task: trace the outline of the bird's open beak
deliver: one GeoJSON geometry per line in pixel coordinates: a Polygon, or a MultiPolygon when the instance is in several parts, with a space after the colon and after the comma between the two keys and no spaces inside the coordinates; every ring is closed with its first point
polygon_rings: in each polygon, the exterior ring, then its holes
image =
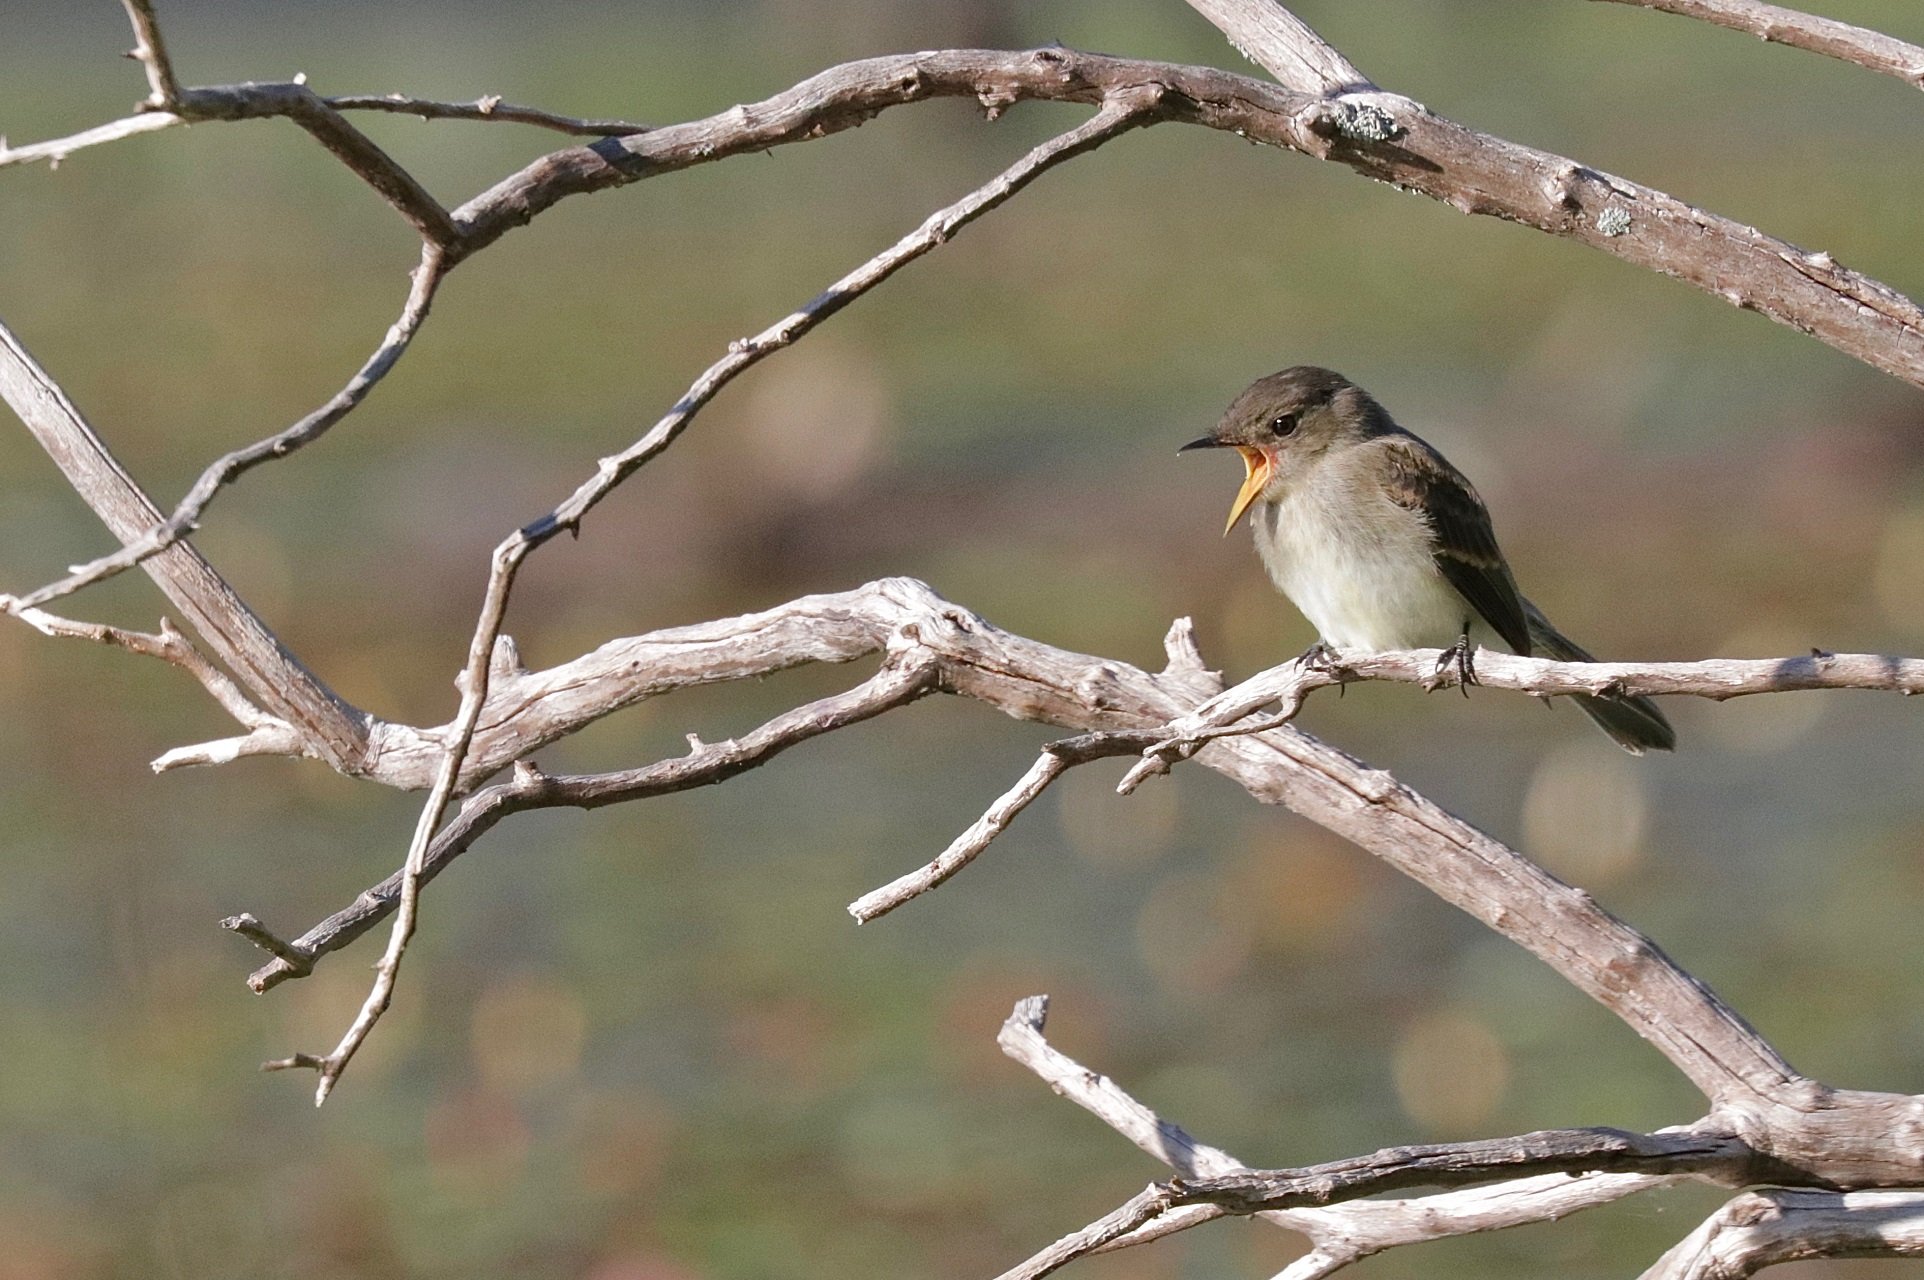
{"type": "Polygon", "coordinates": [[[1245,466],[1245,479],[1235,499],[1224,530],[1224,537],[1233,530],[1240,519],[1268,485],[1273,470],[1269,454],[1262,450],[1245,446],[1236,446],[1245,466]]]}
{"type": "Polygon", "coordinates": [[[1225,526],[1224,537],[1233,530],[1239,520],[1267,486],[1272,474],[1272,463],[1269,455],[1261,449],[1240,445],[1232,446],[1209,435],[1190,442],[1180,448],[1179,452],[1205,448],[1234,447],[1242,457],[1245,467],[1245,479],[1237,495],[1225,526]]]}

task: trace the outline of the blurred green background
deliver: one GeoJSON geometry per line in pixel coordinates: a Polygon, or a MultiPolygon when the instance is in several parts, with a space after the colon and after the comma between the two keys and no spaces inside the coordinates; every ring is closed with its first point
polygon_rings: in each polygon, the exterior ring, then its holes
{"type": "MultiPolygon", "coordinates": [[[[613,810],[516,818],[434,885],[395,1009],[320,1113],[308,1077],[257,1077],[259,1059],[331,1046],[365,989],[372,941],[263,998],[241,985],[259,956],[214,924],[239,909],[298,933],[396,864],[417,800],[273,760],[154,778],[149,758],[230,728],[177,672],[7,625],[0,648],[0,1277],[986,1277],[1133,1193],[1160,1168],[998,1055],[992,1036],[1017,997],[1051,991],[1058,1044],[1250,1163],[1303,1164],[1394,1143],[1593,1123],[1642,1128],[1693,1120],[1701,1101],[1653,1051],[1533,960],[1353,849],[1193,768],[1118,800],[1119,763],[1076,772],[952,886],[858,932],[842,904],[938,850],[1025,766],[1045,732],[945,699],[807,745],[722,789],[613,810]]],[[[1130,136],[1063,169],[727,391],[680,444],[524,573],[510,627],[535,666],[607,639],[908,573],[1019,633],[1148,665],[1172,616],[1194,615],[1211,662],[1245,675],[1311,639],[1239,537],[1218,537],[1235,468],[1173,455],[1254,375],[1308,360],[1349,372],[1477,479],[1525,588],[1569,631],[1607,656],[1662,658],[1924,648],[1924,396],[1804,337],[1586,249],[1369,184],[1341,169],[1174,124],[1130,136]]],[[[216,505],[199,543],[309,664],[359,705],[420,724],[446,720],[490,545],[644,428],[731,339],[767,323],[1081,113],[1029,104],[992,126],[952,101],[894,110],[858,131],[563,204],[455,273],[414,351],[365,407],[307,455],[250,476],[216,505]]],[[[1568,710],[1375,686],[1314,700],[1301,721],[1594,891],[1742,1009],[1803,1069],[1842,1085],[1924,1092],[1921,728],[1912,703],[1863,693],[1672,705],[1684,750],[1633,762],[1568,710]]],[[[340,385],[393,318],[415,250],[401,221],[291,125],[278,122],[179,129],[0,174],[0,311],[163,503],[218,452],[292,422],[340,385]]],[[[1638,178],[1924,295],[1924,100],[1892,79],[1680,20],[1607,4],[1318,0],[1298,8],[1376,79],[1471,124],[1638,178]]],[[[334,4],[185,0],[160,7],[184,81],[308,78],[321,92],[405,92],[673,122],[764,96],[836,60],[923,47],[1045,43],[1238,67],[1241,60],[1179,0],[334,4]]],[[[0,130],[24,143],[118,117],[144,90],[116,4],[10,0],[0,12],[0,130]]],[[[1370,1277],[1634,1275],[1719,1200],[1684,1189],[1522,1231],[1401,1251],[1356,1268],[1370,1277]]],[[[548,769],[626,766],[673,754],[860,677],[832,669],[671,698],[627,712],[540,759],[548,769]]],[[[109,543],[12,419],[0,433],[0,586],[22,590],[109,543]]],[[[564,140],[520,127],[360,121],[451,205],[564,140]]],[[[1261,1224],[1227,1224],[1077,1267],[1086,1278],[1264,1276],[1295,1255],[1294,1238],[1261,1224]]],[[[133,575],[67,603],[69,613],[152,627],[160,598],[133,575]]],[[[1924,40],[1908,0],[1830,0],[1829,14],[1924,40]]],[[[1778,1274],[1898,1275],[1914,1264],[1855,1263],[1778,1274]]]]}

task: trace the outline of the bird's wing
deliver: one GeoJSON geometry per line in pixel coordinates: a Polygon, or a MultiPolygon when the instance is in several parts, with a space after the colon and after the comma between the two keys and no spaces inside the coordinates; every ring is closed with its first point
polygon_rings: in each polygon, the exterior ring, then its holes
{"type": "Polygon", "coordinates": [[[1516,653],[1527,656],[1532,650],[1523,604],[1497,543],[1487,511],[1470,483],[1438,453],[1412,436],[1389,436],[1382,443],[1387,463],[1384,472],[1386,491],[1393,502],[1424,515],[1434,533],[1433,556],[1437,569],[1516,653]]]}

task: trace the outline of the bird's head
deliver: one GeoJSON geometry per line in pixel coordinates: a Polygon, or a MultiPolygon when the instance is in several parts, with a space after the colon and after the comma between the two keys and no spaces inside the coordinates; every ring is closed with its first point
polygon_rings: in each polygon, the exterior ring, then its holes
{"type": "Polygon", "coordinates": [[[1226,535],[1258,498],[1279,496],[1294,478],[1336,444],[1372,433],[1386,416],[1362,389],[1333,371],[1313,366],[1296,366],[1257,380],[1237,397],[1210,434],[1182,446],[1181,451],[1208,448],[1234,448],[1243,459],[1246,474],[1225,526],[1226,535]]]}

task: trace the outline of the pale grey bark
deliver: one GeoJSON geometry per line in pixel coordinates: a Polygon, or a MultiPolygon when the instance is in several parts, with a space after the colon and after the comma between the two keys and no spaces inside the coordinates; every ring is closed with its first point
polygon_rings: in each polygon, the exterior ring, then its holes
{"type": "MultiPolygon", "coordinates": [[[[181,87],[147,1],[124,0],[151,92],[140,115],[50,143],[0,150],[0,165],[50,158],[175,123],[284,117],[298,123],[376,190],[423,239],[423,258],[399,320],[341,393],[296,425],[213,463],[167,521],[13,336],[0,328],[0,392],[126,549],[0,607],[50,635],[84,637],[164,659],[193,675],[246,732],[166,753],[156,767],[222,763],[250,754],[310,755],[351,776],[429,792],[402,870],[299,938],[286,942],[249,914],[224,923],[275,956],[249,980],[266,991],[392,916],[389,942],[363,1010],[330,1054],[296,1054],[274,1065],[316,1069],[323,1098],[390,999],[424,884],[497,822],[525,808],[614,804],[723,781],[796,745],[939,691],[1072,729],[941,856],[854,903],[858,920],[898,907],[960,871],[1065,770],[1106,755],[1140,754],[1128,787],[1189,758],[1351,840],[1533,953],[1659,1049],[1704,1094],[1709,1110],[1689,1127],[1647,1134],[1565,1129],[1483,1142],[1388,1150],[1308,1169],[1253,1171],[1195,1141],[1047,1048],[1037,1015],[1004,1031],[1011,1052],[1179,1172],[1009,1273],[1038,1277],[1088,1252],[1131,1244],[1224,1216],[1259,1214],[1309,1234],[1317,1248],[1290,1277],[1321,1276],[1392,1244],[1534,1221],[1676,1177],[1820,1188],[1739,1196],[1650,1272],[1663,1277],[1742,1275],[1790,1257],[1917,1251],[1918,1193],[1880,1190],[1924,1184],[1924,1098],[1838,1089],[1800,1075],[1736,1013],[1637,930],[1484,832],[1288,722],[1313,690],[1357,678],[1433,684],[1435,653],[1341,654],[1323,666],[1288,664],[1225,693],[1179,622],[1161,673],[1016,637],[906,578],[790,602],[761,613],[618,640],[545,672],[525,671],[500,627],[518,566],[669,445],[721,388],[1019,191],[1043,171],[1137,127],[1168,121],[1202,124],[1335,162],[1452,205],[1571,238],[1760,312],[1924,387],[1924,311],[1880,282],[1649,188],[1460,126],[1370,82],[1348,59],[1273,0],[1188,0],[1283,87],[1218,70],[1073,52],[952,50],[852,62],[711,118],[655,128],[500,104],[321,96],[300,84],[181,87]],[[853,127],[884,109],[936,96],[974,97],[993,113],[1030,97],[1092,104],[1091,119],[1041,146],[761,333],[734,343],[666,414],[552,510],[498,545],[451,723],[427,729],[385,722],[345,703],[299,663],[184,539],[222,487],[254,464],[292,453],[349,413],[409,347],[445,272],[565,198],[853,127]],[[881,669],[843,693],[792,709],[742,737],[639,768],[576,777],[544,775],[528,756],[606,714],[677,689],[877,656],[881,669]],[[510,121],[604,138],[545,156],[451,212],[344,119],[345,110],[407,111],[433,118],[510,121]],[[164,625],[156,636],[58,618],[39,606],[139,562],[233,677],[164,625]],[[1401,1202],[1356,1202],[1384,1189],[1502,1184],[1401,1202]]],[[[1845,688],[1918,692],[1924,668],[1916,659],[1818,653],[1776,660],[1582,664],[1478,654],[1482,684],[1537,693],[1739,694],[1845,688]]],[[[1916,79],[1871,57],[1874,42],[1821,48],[1823,21],[1743,0],[1622,0],[1736,25],[1770,9],[1767,35],[1916,79]]]]}

